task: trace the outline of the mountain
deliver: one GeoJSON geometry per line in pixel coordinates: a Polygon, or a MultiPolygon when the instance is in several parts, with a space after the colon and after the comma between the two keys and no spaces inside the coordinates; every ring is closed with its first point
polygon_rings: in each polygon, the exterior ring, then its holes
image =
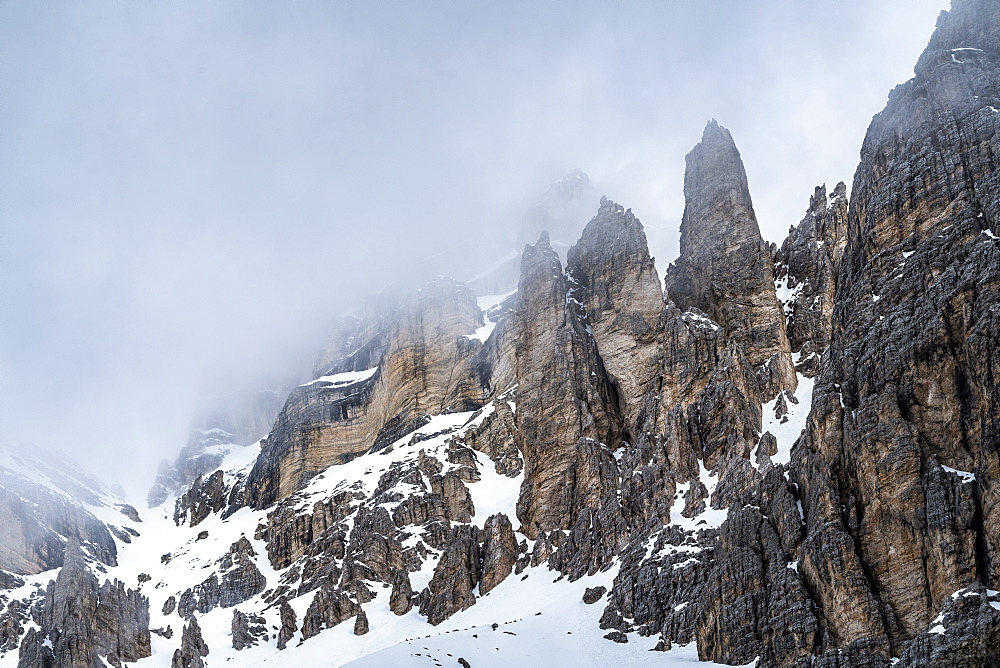
{"type": "Polygon", "coordinates": [[[1000,500],[1000,237],[1000,169],[1000,5],[993,0],[953,0],[908,82],[896,88],[869,128],[851,189],[816,187],[803,217],[779,247],[761,237],[742,159],[730,132],[712,120],[687,158],[679,256],[660,279],[638,217],[606,198],[563,256],[544,230],[520,251],[516,286],[482,292],[444,277],[411,290],[388,289],[336,323],[308,382],[293,388],[283,403],[233,410],[217,425],[198,429],[175,463],[164,466],[142,511],[126,504],[74,467],[13,455],[0,460],[0,666],[81,666],[348,665],[352,666],[747,665],[786,667],[992,666],[1000,655],[1000,500]],[[251,444],[264,414],[267,436],[251,444]]]}

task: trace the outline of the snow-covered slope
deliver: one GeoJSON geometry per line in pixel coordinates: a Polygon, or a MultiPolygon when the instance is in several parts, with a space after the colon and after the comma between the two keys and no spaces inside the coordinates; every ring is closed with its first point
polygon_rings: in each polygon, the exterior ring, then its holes
{"type": "MultiPolygon", "coordinates": [[[[150,598],[151,656],[138,662],[145,666],[170,666],[184,621],[177,613],[176,601],[211,576],[225,571],[220,562],[242,538],[253,546],[253,564],[267,582],[263,590],[232,607],[242,612],[262,615],[268,632],[254,646],[238,651],[233,648],[233,608],[219,606],[196,616],[209,651],[205,665],[264,665],[297,667],[317,665],[400,666],[456,663],[459,656],[476,665],[565,665],[566,661],[581,665],[684,665],[697,659],[693,645],[650,654],[658,639],[632,636],[627,643],[609,642],[600,629],[601,601],[587,605],[581,600],[587,588],[611,587],[617,568],[571,582],[545,564],[525,567],[439,626],[431,626],[416,608],[399,617],[389,607],[389,589],[373,588],[373,599],[362,605],[371,631],[355,636],[353,624],[342,623],[304,641],[297,632],[284,650],[276,649],[276,632],[281,626],[278,607],[267,599],[291,569],[275,570],[268,559],[266,543],[254,536],[258,526],[266,525],[268,511],[242,508],[227,517],[214,512],[194,526],[175,522],[174,510],[186,490],[180,490],[168,504],[142,512],[141,522],[129,519],[110,504],[80,505],[109,525],[114,522],[128,532],[130,542],[118,542],[117,565],[91,564],[99,579],[119,580],[150,598]],[[173,601],[167,613],[163,604],[173,601]]],[[[293,498],[301,513],[346,489],[369,497],[376,492],[381,475],[394,466],[414,465],[430,456],[445,460],[454,439],[480,426],[496,412],[494,404],[480,411],[433,416],[428,423],[381,452],[366,454],[344,465],[330,467],[293,498]]],[[[522,475],[502,476],[486,453],[474,452],[479,479],[468,484],[474,509],[469,522],[482,530],[487,519],[498,512],[514,517],[522,475]]],[[[223,458],[219,468],[228,489],[243,479],[260,452],[260,444],[248,447],[220,444],[203,453],[223,458]]],[[[37,602],[55,570],[24,578],[24,584],[1,595],[5,601],[20,599],[37,602]]],[[[47,488],[60,489],[44,472],[27,464],[21,457],[7,454],[4,464],[47,488]]],[[[413,591],[420,591],[431,579],[441,551],[425,546],[428,556],[422,568],[410,574],[413,591]]],[[[316,592],[308,591],[287,600],[300,620],[304,618],[316,592]]],[[[0,654],[0,666],[17,666],[16,647],[0,654]]],[[[411,494],[419,491],[400,484],[393,489],[411,494]]],[[[418,530],[409,542],[414,545],[423,542],[418,530]]],[[[447,463],[443,473],[463,467],[447,463]]]]}

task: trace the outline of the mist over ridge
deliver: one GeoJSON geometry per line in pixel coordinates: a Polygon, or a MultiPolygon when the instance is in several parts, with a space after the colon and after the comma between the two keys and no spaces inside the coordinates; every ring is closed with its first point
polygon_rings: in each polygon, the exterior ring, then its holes
{"type": "Polygon", "coordinates": [[[7,3],[0,7],[0,137],[6,149],[0,157],[0,412],[5,446],[61,448],[106,479],[148,487],[157,459],[174,457],[204,396],[223,396],[235,386],[288,383],[309,374],[329,317],[358,306],[364,295],[428,269],[463,280],[511,246],[510,233],[548,185],[578,167],[591,177],[596,192],[632,209],[645,225],[660,273],[676,255],[685,156],[713,116],[731,130],[743,158],[763,235],[777,243],[804,212],[813,185],[851,180],[864,130],[892,86],[908,78],[944,1],[913,3],[771,3],[701,7],[669,3],[561,5],[518,9],[398,4],[372,9],[306,4],[280,10],[267,4],[138,6],[7,3]]]}

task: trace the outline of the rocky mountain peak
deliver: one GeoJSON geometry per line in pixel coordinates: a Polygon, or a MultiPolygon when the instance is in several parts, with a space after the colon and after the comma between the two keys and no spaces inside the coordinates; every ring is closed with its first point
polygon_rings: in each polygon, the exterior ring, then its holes
{"type": "Polygon", "coordinates": [[[929,41],[928,45],[918,61],[914,71],[919,74],[954,51],[966,51],[968,56],[975,56],[974,50],[981,50],[992,54],[996,52],[1000,43],[1000,6],[990,0],[953,0],[951,10],[941,12],[937,20],[936,28],[929,41]]]}
{"type": "Polygon", "coordinates": [[[242,665],[385,665],[498,663],[640,665],[700,660],[774,668],[991,666],[1000,654],[1000,349],[1000,112],[1000,53],[989,45],[996,4],[955,0],[911,81],[897,88],[869,128],[848,203],[845,184],[814,189],[801,221],[777,249],[761,240],[739,151],[728,131],[712,120],[688,157],[680,256],[660,285],[641,222],[625,207],[604,197],[561,263],[559,233],[540,232],[520,255],[516,286],[483,296],[448,278],[384,292],[339,324],[310,381],[293,388],[265,440],[245,447],[222,425],[199,432],[155,489],[161,504],[140,515],[70,469],[0,454],[0,560],[0,665],[116,665],[151,658],[150,665],[242,665]]]}
{"type": "Polygon", "coordinates": [[[571,248],[567,255],[567,266],[574,264],[574,256],[578,259],[581,251],[586,247],[604,243],[609,244],[616,254],[634,256],[636,260],[646,265],[652,262],[648,249],[647,241],[643,227],[632,211],[603,196],[597,213],[585,227],[577,244],[571,248]]]}
{"type": "Polygon", "coordinates": [[[667,291],[670,298],[682,309],[696,307],[724,326],[729,324],[721,309],[733,296],[759,290],[766,280],[766,272],[759,256],[766,251],[755,216],[742,160],[730,133],[713,120],[706,126],[702,139],[687,156],[684,183],[685,205],[680,232],[680,255],[675,265],[668,270],[667,291]]]}
{"type": "Polygon", "coordinates": [[[640,425],[642,408],[659,374],[660,341],[665,305],[661,286],[653,259],[650,255],[643,226],[631,211],[606,198],[602,198],[597,214],[585,227],[579,241],[567,253],[567,274],[571,279],[570,295],[584,307],[593,337],[605,367],[616,383],[630,434],[636,434],[643,429],[640,425]]]}
{"type": "Polygon", "coordinates": [[[700,143],[687,155],[684,184],[685,206],[681,224],[680,254],[675,264],[669,266],[665,279],[667,296],[682,310],[697,309],[722,326],[753,366],[773,364],[773,375],[764,394],[771,394],[784,387],[795,387],[783,314],[775,297],[772,250],[762,237],[755,216],[742,160],[730,132],[712,120],[706,127],[700,143]]]}
{"type": "MultiPolygon", "coordinates": [[[[685,203],[697,207],[692,213],[694,219],[709,225],[710,220],[704,217],[706,207],[727,201],[730,226],[737,228],[732,234],[759,235],[753,210],[744,166],[739,152],[730,131],[712,119],[706,125],[700,142],[687,154],[684,187],[685,203]]],[[[697,229],[691,229],[688,233],[694,238],[698,238],[697,229]]],[[[682,237],[685,231],[682,226],[682,237]]]]}

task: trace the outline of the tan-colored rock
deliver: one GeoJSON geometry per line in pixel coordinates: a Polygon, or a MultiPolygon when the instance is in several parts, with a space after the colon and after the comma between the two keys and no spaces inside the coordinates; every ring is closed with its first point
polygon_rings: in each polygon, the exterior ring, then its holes
{"type": "MultiPolygon", "coordinates": [[[[926,632],[954,592],[981,583],[995,589],[999,582],[993,556],[1000,541],[1000,497],[997,493],[1000,397],[997,393],[1000,360],[995,353],[1000,321],[1000,247],[991,235],[1000,217],[999,176],[994,157],[1000,149],[995,101],[1000,97],[996,43],[1000,30],[1000,9],[992,2],[955,0],[952,12],[941,14],[936,31],[915,69],[915,78],[894,90],[885,109],[873,119],[865,140],[849,206],[847,245],[839,272],[831,344],[818,373],[811,418],[793,460],[792,479],[801,486],[814,562],[817,600],[836,639],[822,649],[879,643],[884,658],[926,632]]],[[[929,658],[934,643],[913,654],[929,658]]]]}
{"type": "Polygon", "coordinates": [[[579,242],[568,251],[567,266],[571,295],[583,303],[591,330],[603,363],[617,390],[628,429],[635,435],[648,426],[646,417],[656,409],[649,400],[655,393],[657,380],[661,373],[662,339],[664,327],[665,307],[660,281],[649,253],[643,228],[632,212],[607,199],[602,199],[598,213],[585,228],[579,242]]]}
{"type": "Polygon", "coordinates": [[[356,351],[332,364],[320,378],[293,390],[265,443],[263,451],[247,482],[248,499],[255,507],[265,507],[297,490],[306,480],[331,465],[346,462],[371,448],[382,448],[421,425],[426,415],[481,406],[490,395],[490,387],[482,384],[474,359],[483,349],[482,343],[465,337],[484,324],[473,292],[449,279],[437,279],[387,311],[378,311],[360,332],[370,337],[356,351]],[[370,370],[348,382],[329,382],[321,378],[370,370]]]}
{"type": "Polygon", "coordinates": [[[571,285],[564,274],[558,257],[543,234],[536,245],[526,247],[522,255],[522,269],[515,323],[518,330],[517,359],[518,394],[517,427],[522,437],[525,472],[517,512],[524,534],[533,538],[541,530],[570,528],[581,510],[597,504],[607,491],[617,485],[616,476],[602,478],[579,468],[580,449],[593,442],[609,450],[620,446],[623,432],[617,397],[598,356],[597,348],[587,328],[585,311],[569,295],[571,285]]]}

